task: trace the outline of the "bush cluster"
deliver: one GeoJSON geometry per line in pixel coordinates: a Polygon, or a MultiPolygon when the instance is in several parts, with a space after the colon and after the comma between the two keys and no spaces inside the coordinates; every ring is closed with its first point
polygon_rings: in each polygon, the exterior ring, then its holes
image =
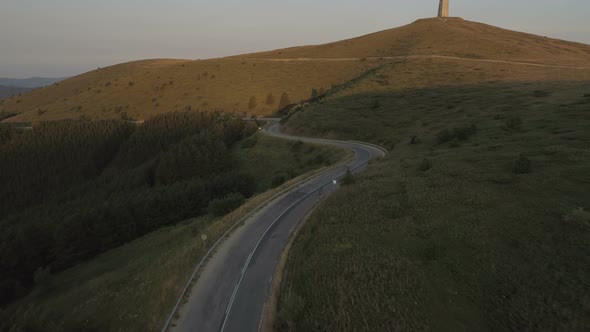
{"type": "Polygon", "coordinates": [[[523,122],[521,118],[519,117],[513,117],[511,118],[510,118],[505,121],[505,125],[506,129],[511,130],[520,130],[523,122]]]}
{"type": "Polygon", "coordinates": [[[222,198],[215,199],[210,202],[208,206],[208,212],[215,216],[222,216],[236,209],[242,205],[246,201],[243,195],[239,193],[232,193],[222,198]]]}
{"type": "Polygon", "coordinates": [[[469,126],[456,127],[451,130],[447,129],[444,129],[437,133],[436,138],[438,144],[446,143],[456,139],[460,141],[465,141],[477,133],[477,126],[473,124],[469,126]]]}
{"type": "Polygon", "coordinates": [[[513,172],[516,174],[526,174],[531,173],[532,169],[532,164],[531,160],[522,154],[514,161],[513,166],[513,172]]]}

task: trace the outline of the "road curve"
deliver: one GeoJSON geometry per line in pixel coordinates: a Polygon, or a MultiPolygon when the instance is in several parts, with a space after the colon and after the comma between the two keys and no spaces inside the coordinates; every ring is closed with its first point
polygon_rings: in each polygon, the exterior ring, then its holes
{"type": "Polygon", "coordinates": [[[356,156],[347,163],[308,179],[288,190],[247,219],[221,243],[198,273],[199,277],[191,288],[186,302],[176,313],[178,318],[169,327],[165,327],[163,331],[236,331],[259,331],[264,304],[268,296],[272,279],[279,261],[280,256],[294,228],[317,203],[321,199],[338,188],[332,181],[343,176],[349,168],[353,173],[362,171],[370,159],[385,156],[385,150],[370,144],[298,137],[282,134],[277,123],[265,129],[266,135],[318,144],[331,145],[353,150],[356,156]]]}

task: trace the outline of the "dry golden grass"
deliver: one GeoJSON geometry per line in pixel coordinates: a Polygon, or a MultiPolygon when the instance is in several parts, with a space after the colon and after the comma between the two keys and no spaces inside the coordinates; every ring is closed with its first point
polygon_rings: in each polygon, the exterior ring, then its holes
{"type": "MultiPolygon", "coordinates": [[[[20,114],[7,121],[36,121],[78,118],[100,119],[126,117],[144,119],[159,113],[190,108],[197,110],[221,110],[238,114],[271,115],[277,111],[281,95],[286,91],[292,102],[296,103],[309,98],[311,89],[328,89],[333,85],[344,83],[385,62],[400,62],[399,57],[422,55],[460,57],[468,60],[409,58],[402,64],[397,64],[389,80],[400,86],[410,87],[446,83],[452,78],[459,84],[489,79],[504,80],[507,76],[517,80],[520,72],[530,77],[531,72],[539,74],[534,78],[543,80],[548,71],[530,66],[490,63],[473,60],[500,60],[571,66],[590,66],[590,46],[517,32],[455,18],[443,19],[423,19],[402,27],[325,45],[298,47],[275,51],[200,61],[166,59],[137,61],[96,70],[70,79],[51,86],[0,102],[0,111],[20,114]],[[414,72],[415,65],[425,68],[435,65],[436,74],[421,70],[418,78],[414,72]],[[256,97],[257,107],[249,108],[249,102],[252,97],[256,97]],[[481,72],[489,69],[498,71],[490,76],[481,72]],[[273,95],[273,104],[266,103],[269,94],[273,95]],[[272,61],[276,59],[301,61],[272,61]],[[406,79],[416,81],[408,85],[406,79]],[[443,64],[449,67],[438,67],[443,64]]],[[[552,77],[568,69],[553,68],[552,77]]]]}
{"type": "Polygon", "coordinates": [[[455,56],[471,58],[493,59],[565,65],[590,65],[590,46],[585,44],[570,42],[503,29],[488,25],[456,18],[441,19],[434,18],[418,20],[408,25],[355,38],[324,45],[297,47],[248,55],[257,58],[360,58],[417,55],[436,55],[455,56]]]}
{"type": "Polygon", "coordinates": [[[309,98],[312,88],[326,88],[347,81],[357,76],[368,68],[369,64],[358,62],[334,62],[330,63],[310,62],[281,63],[261,60],[217,59],[204,61],[162,60],[149,60],[127,63],[93,71],[42,89],[36,90],[22,96],[9,99],[0,104],[0,109],[20,114],[11,121],[39,121],[86,117],[92,119],[119,118],[126,114],[129,118],[145,119],[163,112],[188,109],[201,110],[221,110],[240,114],[269,115],[277,112],[282,93],[286,92],[294,103],[309,98]],[[258,107],[249,109],[249,101],[252,96],[256,97],[258,107]],[[274,103],[267,105],[267,97],[270,92],[274,95],[274,103]]]}

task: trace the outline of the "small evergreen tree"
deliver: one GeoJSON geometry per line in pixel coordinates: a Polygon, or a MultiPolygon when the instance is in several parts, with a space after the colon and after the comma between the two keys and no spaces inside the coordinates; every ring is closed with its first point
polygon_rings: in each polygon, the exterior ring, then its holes
{"type": "Polygon", "coordinates": [[[318,89],[317,91],[314,87],[311,91],[311,98],[313,99],[317,98],[319,93],[318,94],[318,89]]]}
{"type": "Polygon", "coordinates": [[[518,159],[515,160],[513,167],[513,172],[516,174],[526,174],[531,173],[532,168],[532,164],[531,160],[522,154],[521,154],[518,159]]]}
{"type": "Polygon", "coordinates": [[[270,106],[274,104],[275,104],[275,99],[272,93],[269,93],[267,96],[266,101],[266,105],[270,106]]]}
{"type": "Polygon", "coordinates": [[[342,179],[342,185],[347,186],[347,185],[351,185],[355,183],[355,178],[349,168],[346,173],[344,177],[342,179]]]}
{"type": "Polygon", "coordinates": [[[258,104],[257,105],[257,100],[255,96],[251,96],[249,101],[248,108],[251,110],[256,108],[258,104]]]}
{"type": "Polygon", "coordinates": [[[291,104],[291,102],[287,93],[285,92],[284,92],[281,97],[279,104],[278,110],[282,110],[284,109],[291,104]]]}

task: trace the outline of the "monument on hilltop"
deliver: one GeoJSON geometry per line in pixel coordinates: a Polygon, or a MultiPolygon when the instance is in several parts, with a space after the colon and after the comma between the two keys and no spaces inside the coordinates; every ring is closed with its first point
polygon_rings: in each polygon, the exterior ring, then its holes
{"type": "Polygon", "coordinates": [[[449,17],[449,0],[440,0],[439,4],[438,17],[449,17]]]}

